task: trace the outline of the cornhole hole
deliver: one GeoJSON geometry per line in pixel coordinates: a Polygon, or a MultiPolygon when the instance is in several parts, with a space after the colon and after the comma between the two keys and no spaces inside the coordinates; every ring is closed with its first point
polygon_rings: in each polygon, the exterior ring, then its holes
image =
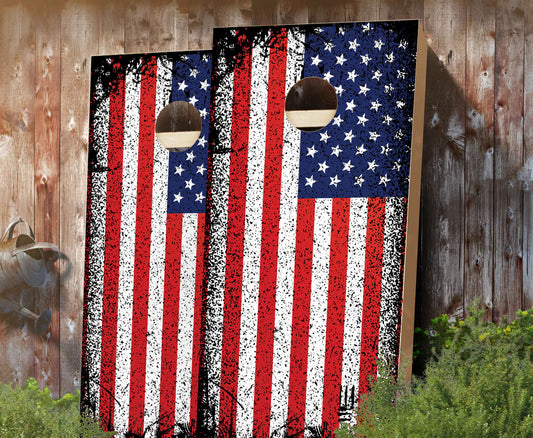
{"type": "Polygon", "coordinates": [[[418,21],[383,22],[215,29],[214,38],[207,217],[208,231],[207,329],[206,338],[207,399],[206,426],[212,435],[246,437],[331,436],[341,420],[353,421],[359,396],[369,390],[369,379],[376,374],[378,357],[395,371],[400,353],[409,355],[411,350],[418,224],[426,49],[418,21]]]}
{"type": "Polygon", "coordinates": [[[202,328],[202,285],[204,278],[204,232],[207,167],[207,147],[211,62],[211,52],[195,52],[93,57],[89,154],[83,346],[82,403],[93,415],[98,416],[103,428],[135,436],[173,436],[180,433],[196,433],[200,365],[204,332],[202,328]]]}

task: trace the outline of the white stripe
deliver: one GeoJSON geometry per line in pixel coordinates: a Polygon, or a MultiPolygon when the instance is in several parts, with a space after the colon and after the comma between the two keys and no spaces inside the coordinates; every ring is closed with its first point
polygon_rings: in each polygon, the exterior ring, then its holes
{"type": "Polygon", "coordinates": [[[341,407],[352,409],[357,400],[361,339],[362,315],[364,284],[365,254],[366,240],[367,212],[368,198],[352,198],[350,202],[350,216],[348,244],[345,315],[343,356],[342,368],[341,407]]]}
{"type": "Polygon", "coordinates": [[[127,432],[129,415],[129,386],[131,355],[131,339],[133,296],[133,283],[136,219],[137,181],[139,124],[140,103],[140,83],[138,74],[130,72],[126,74],[125,85],[125,100],[123,166],[121,220],[119,277],[118,292],[117,321],[117,339],[116,362],[114,427],[116,431],[127,432]]]}
{"type": "MultiPolygon", "coordinates": [[[[105,238],[106,206],[107,175],[105,171],[92,172],[90,240],[89,258],[91,270],[88,281],[88,288],[86,345],[86,369],[88,381],[88,391],[87,398],[96,416],[99,416],[99,409],[101,350],[102,320],[105,238]]],[[[107,157],[109,118],[109,96],[103,99],[104,91],[101,83],[97,83],[95,90],[95,98],[102,101],[94,115],[93,138],[92,148],[97,152],[97,166],[107,167],[107,157]]]]}
{"type": "Polygon", "coordinates": [[[328,283],[329,273],[332,203],[332,199],[317,199],[315,205],[315,223],[314,228],[312,274],[310,305],[310,317],[308,358],[306,404],[305,425],[313,428],[321,426],[322,412],[323,385],[325,358],[325,349],[327,314],[328,283]]]}
{"type": "MultiPolygon", "coordinates": [[[[219,412],[221,363],[225,278],[225,266],[229,184],[229,177],[231,138],[231,125],[233,86],[233,73],[229,73],[222,81],[215,95],[215,109],[214,128],[219,136],[219,141],[212,156],[212,174],[218,176],[212,185],[212,201],[210,217],[210,245],[208,259],[208,287],[206,317],[207,328],[206,335],[206,365],[208,372],[208,400],[213,409],[209,411],[208,427],[213,428],[218,427],[219,412]],[[229,151],[222,153],[217,153],[220,149],[229,151]]],[[[219,62],[219,68],[225,67],[222,58],[219,62]]]]}
{"type": "MultiPolygon", "coordinates": [[[[398,341],[397,336],[397,326],[399,315],[399,300],[401,296],[400,285],[401,261],[401,251],[403,215],[403,198],[387,198],[385,209],[384,238],[382,280],[380,312],[380,325],[378,351],[378,357],[383,360],[387,361],[394,360],[393,355],[395,352],[395,345],[398,341]]],[[[394,363],[388,365],[394,366],[394,363]]]]}
{"type": "MultiPolygon", "coordinates": [[[[195,289],[196,259],[198,214],[183,214],[182,231],[181,269],[179,282],[180,286],[178,325],[176,387],[175,424],[190,423],[191,390],[193,343],[194,315],[195,289]]],[[[180,428],[176,427],[175,433],[179,432],[180,428]]]]}
{"type": "MultiPolygon", "coordinates": [[[[272,395],[270,429],[270,433],[275,436],[282,436],[285,431],[288,413],[288,405],[293,301],[294,283],[294,262],[296,238],[297,205],[298,189],[300,132],[285,117],[284,122],[284,143],[282,163],[278,257],[276,304],[273,356],[272,395]]],[[[301,77],[303,68],[304,52],[304,35],[297,31],[292,29],[288,31],[287,44],[286,95],[290,89],[301,77]]]]}
{"type": "Polygon", "coordinates": [[[238,437],[247,438],[253,436],[253,423],[255,368],[260,268],[261,249],[262,217],[261,213],[263,200],[266,129],[266,114],[268,94],[269,51],[259,45],[252,50],[252,60],[249,143],[248,156],[248,180],[246,192],[246,210],[243,255],[243,269],[241,315],[239,360],[236,428],[238,437]]]}
{"type": "MultiPolygon", "coordinates": [[[[151,229],[149,289],[146,358],[145,403],[144,424],[147,431],[145,436],[155,436],[159,414],[160,381],[164,292],[166,236],[167,197],[169,152],[158,141],[154,135],[154,152],[151,229]]],[[[171,80],[172,64],[168,59],[158,58],[157,64],[156,106],[154,116],[158,115],[168,101],[171,90],[171,80]]]]}

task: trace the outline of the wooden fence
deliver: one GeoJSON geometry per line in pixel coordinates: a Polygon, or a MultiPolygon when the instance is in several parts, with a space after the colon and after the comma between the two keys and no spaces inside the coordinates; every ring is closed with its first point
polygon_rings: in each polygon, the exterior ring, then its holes
{"type": "Polygon", "coordinates": [[[54,312],[50,332],[42,338],[0,314],[0,381],[20,383],[33,375],[55,395],[76,391],[80,385],[82,316],[90,66],[91,55],[135,52],[210,49],[212,28],[216,26],[401,19],[420,18],[431,48],[428,65],[417,308],[419,325],[427,325],[432,317],[448,311],[460,316],[473,299],[479,296],[495,322],[533,304],[533,214],[533,2],[526,0],[353,0],[247,0],[57,1],[0,1],[0,145],[0,227],[5,227],[13,218],[22,217],[33,225],[38,239],[58,244],[65,255],[44,291],[26,291],[22,301],[37,312],[48,307],[54,312]]]}

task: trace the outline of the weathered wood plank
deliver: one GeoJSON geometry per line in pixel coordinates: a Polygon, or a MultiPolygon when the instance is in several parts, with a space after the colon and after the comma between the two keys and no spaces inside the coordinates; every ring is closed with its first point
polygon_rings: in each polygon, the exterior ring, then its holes
{"type": "Polygon", "coordinates": [[[80,387],[82,325],[83,319],[83,295],[86,195],[87,154],[90,86],[90,56],[98,53],[98,30],[99,14],[97,8],[87,2],[76,1],[68,3],[62,11],[61,60],[61,77],[60,188],[61,193],[60,206],[60,247],[69,260],[62,263],[62,272],[70,271],[70,276],[62,276],[60,280],[61,294],[61,325],[60,329],[61,343],[60,367],[61,375],[60,387],[61,393],[74,392],[80,387]]]}
{"type": "Polygon", "coordinates": [[[346,14],[343,0],[334,0],[327,2],[309,2],[309,23],[317,23],[342,22],[346,21],[346,14]]]}
{"type": "Polygon", "coordinates": [[[525,3],[524,64],[524,165],[521,176],[524,190],[524,215],[523,280],[522,308],[527,309],[533,307],[533,2],[530,1],[525,3]]]}
{"type": "Polygon", "coordinates": [[[189,0],[188,10],[189,12],[189,50],[210,50],[212,47],[212,33],[214,25],[214,0],[206,0],[202,2],[195,0],[189,0]]]}
{"type": "Polygon", "coordinates": [[[369,21],[378,20],[379,16],[380,2],[373,0],[361,0],[363,1],[351,2],[345,2],[345,13],[347,21],[369,21]]]}
{"type": "Polygon", "coordinates": [[[495,34],[495,0],[474,0],[467,4],[466,76],[466,85],[465,92],[467,101],[465,151],[465,269],[464,302],[466,308],[476,299],[489,310],[492,306],[493,282],[493,219],[494,205],[493,201],[494,189],[494,78],[495,34]]]}
{"type": "Polygon", "coordinates": [[[189,28],[188,5],[186,0],[152,0],[151,4],[150,19],[150,50],[155,52],[158,51],[174,51],[187,50],[188,46],[189,28]]]}
{"type": "MultiPolygon", "coordinates": [[[[37,240],[59,244],[60,215],[59,200],[59,174],[59,156],[60,104],[61,96],[60,81],[61,77],[60,72],[61,15],[57,9],[48,8],[42,11],[36,23],[36,38],[35,103],[34,107],[35,117],[35,232],[37,240]]],[[[36,314],[48,309],[53,313],[49,331],[35,340],[35,375],[40,387],[48,386],[54,397],[59,396],[60,390],[59,368],[60,298],[59,280],[55,265],[50,270],[50,277],[46,285],[39,290],[36,302],[36,314]]]]}
{"type": "Polygon", "coordinates": [[[503,2],[498,2],[496,14],[496,58],[495,73],[496,77],[495,148],[494,154],[495,168],[495,204],[494,231],[495,235],[494,298],[493,320],[500,321],[506,314],[512,319],[521,304],[522,278],[522,207],[522,194],[517,179],[517,174],[523,163],[523,88],[524,71],[523,67],[524,55],[524,2],[520,0],[510,0],[503,2]]]}
{"type": "Polygon", "coordinates": [[[308,7],[308,1],[304,0],[277,0],[275,15],[276,24],[304,24],[309,22],[308,7]]]}
{"type": "Polygon", "coordinates": [[[426,326],[433,317],[445,311],[463,317],[464,217],[464,167],[465,101],[464,96],[465,72],[465,5],[463,1],[430,0],[424,3],[424,28],[429,37],[428,42],[433,51],[428,57],[428,78],[426,94],[426,114],[424,138],[424,155],[421,214],[421,245],[418,288],[420,299],[418,305],[422,310],[421,323],[426,326]]]}
{"type": "Polygon", "coordinates": [[[275,24],[275,9],[271,1],[267,0],[252,0],[252,25],[271,25],[275,24]]]}
{"type": "MultiPolygon", "coordinates": [[[[2,232],[11,220],[21,217],[33,226],[34,216],[34,116],[35,31],[31,14],[24,5],[15,3],[9,6],[2,6],[0,10],[0,53],[2,53],[0,92],[2,99],[0,104],[0,197],[2,204],[0,211],[0,225],[2,232]]],[[[34,375],[34,337],[31,321],[26,320],[16,321],[0,314],[0,350],[2,354],[2,363],[0,367],[0,381],[21,384],[29,377],[34,375]]],[[[34,306],[33,291],[20,288],[14,292],[13,299],[33,310],[34,306]]]]}
{"type": "Polygon", "coordinates": [[[393,18],[397,20],[402,19],[418,19],[423,20],[424,14],[424,0],[386,0],[388,1],[392,1],[394,5],[394,16],[393,18]]]}
{"type": "Polygon", "coordinates": [[[103,55],[108,55],[124,53],[125,47],[125,17],[126,15],[125,2],[121,1],[116,2],[110,2],[105,8],[101,7],[98,11],[100,20],[99,25],[99,35],[98,39],[99,49],[98,54],[103,55]]]}
{"type": "Polygon", "coordinates": [[[129,0],[126,5],[125,22],[125,53],[139,53],[148,52],[150,49],[150,2],[144,1],[129,0]]]}
{"type": "Polygon", "coordinates": [[[240,9],[239,0],[217,0],[215,3],[214,13],[215,19],[214,23],[216,27],[243,26],[250,24],[251,19],[251,11],[243,10],[240,9]]]}

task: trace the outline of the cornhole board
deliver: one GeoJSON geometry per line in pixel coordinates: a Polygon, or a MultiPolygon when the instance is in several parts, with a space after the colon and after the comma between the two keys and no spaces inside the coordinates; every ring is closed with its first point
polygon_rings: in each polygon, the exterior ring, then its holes
{"type": "Polygon", "coordinates": [[[181,433],[195,433],[197,426],[199,368],[202,359],[203,315],[202,285],[204,277],[204,227],[207,168],[207,147],[211,61],[211,52],[189,52],[93,57],[92,67],[87,216],[82,378],[82,403],[93,415],[98,416],[104,429],[121,432],[121,436],[169,436],[181,433]],[[172,152],[164,148],[155,136],[156,118],[166,105],[176,101],[191,103],[200,112],[199,138],[188,151],[172,152]]]}
{"type": "MultiPolygon", "coordinates": [[[[214,36],[208,191],[208,257],[206,367],[208,375],[207,396],[207,428],[218,437],[331,436],[341,420],[352,420],[359,396],[369,389],[369,378],[375,374],[379,357],[396,369],[399,353],[411,357],[420,187],[426,45],[418,21],[381,22],[214,29],[214,36]],[[328,80],[336,93],[337,106],[333,120],[322,129],[307,131],[295,128],[287,118],[289,111],[301,111],[285,100],[295,83],[310,76],[328,80]]],[[[305,113],[295,112],[292,117],[305,128],[305,113]]],[[[324,111],[320,105],[302,111],[324,111]]]]}

